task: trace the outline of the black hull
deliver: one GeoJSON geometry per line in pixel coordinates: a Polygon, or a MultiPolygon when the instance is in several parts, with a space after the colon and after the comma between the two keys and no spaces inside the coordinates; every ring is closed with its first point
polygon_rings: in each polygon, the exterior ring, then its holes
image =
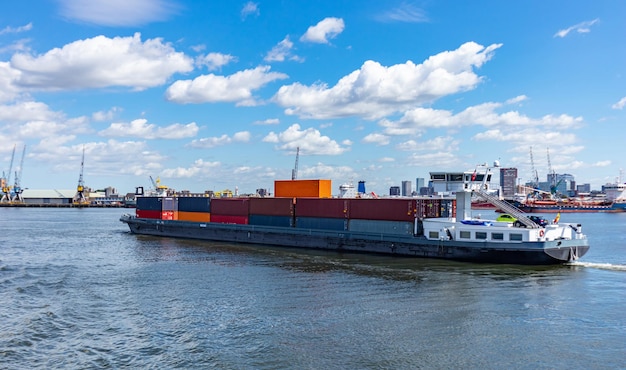
{"type": "Polygon", "coordinates": [[[576,260],[584,255],[590,249],[587,240],[565,240],[540,242],[506,243],[491,242],[471,243],[447,240],[429,240],[422,236],[401,236],[291,228],[263,227],[248,225],[219,224],[147,219],[139,219],[132,217],[122,216],[121,221],[127,223],[132,233],[145,235],[268,245],[303,248],[383,254],[412,257],[449,259],[460,261],[507,264],[542,265],[560,264],[576,260]]]}

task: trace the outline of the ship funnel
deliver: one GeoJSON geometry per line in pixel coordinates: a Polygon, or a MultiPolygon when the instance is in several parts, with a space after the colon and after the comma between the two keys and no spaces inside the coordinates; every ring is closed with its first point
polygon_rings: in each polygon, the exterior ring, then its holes
{"type": "Polygon", "coordinates": [[[357,192],[365,194],[366,193],[365,186],[365,181],[359,181],[358,184],[357,192]]]}

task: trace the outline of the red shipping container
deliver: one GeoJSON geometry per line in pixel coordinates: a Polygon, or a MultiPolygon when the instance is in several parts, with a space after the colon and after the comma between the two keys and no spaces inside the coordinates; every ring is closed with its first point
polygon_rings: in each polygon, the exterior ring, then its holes
{"type": "Polygon", "coordinates": [[[249,198],[249,215],[285,216],[292,216],[294,211],[294,198],[249,198]]]}
{"type": "Polygon", "coordinates": [[[295,210],[296,216],[301,217],[335,218],[346,218],[350,217],[350,203],[355,199],[337,198],[296,198],[295,210]]]}
{"type": "Polygon", "coordinates": [[[146,210],[136,209],[136,216],[137,218],[156,219],[161,219],[161,211],[159,210],[146,210]]]}
{"type": "Polygon", "coordinates": [[[249,214],[249,202],[250,198],[215,198],[211,200],[211,213],[222,215],[245,216],[246,218],[249,214]]]}
{"type": "Polygon", "coordinates": [[[213,213],[211,213],[211,223],[237,224],[248,224],[248,217],[246,216],[222,215],[217,215],[213,213]]]}
{"type": "Polygon", "coordinates": [[[173,211],[170,210],[166,211],[162,211],[161,214],[161,219],[164,220],[178,220],[178,211],[173,211]]]}
{"type": "Polygon", "coordinates": [[[416,200],[407,198],[386,198],[381,199],[352,199],[350,206],[350,219],[378,220],[395,221],[406,221],[411,222],[415,219],[416,213],[416,200]]]}

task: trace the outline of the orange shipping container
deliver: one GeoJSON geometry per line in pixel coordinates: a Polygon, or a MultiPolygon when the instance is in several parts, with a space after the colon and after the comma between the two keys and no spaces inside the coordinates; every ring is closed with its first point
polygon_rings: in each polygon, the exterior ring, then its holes
{"type": "Polygon", "coordinates": [[[189,212],[179,211],[178,214],[178,220],[181,221],[202,222],[210,222],[210,213],[206,212],[189,212]]]}
{"type": "Polygon", "coordinates": [[[275,180],[275,197],[304,197],[327,198],[331,198],[331,180],[275,180]]]}

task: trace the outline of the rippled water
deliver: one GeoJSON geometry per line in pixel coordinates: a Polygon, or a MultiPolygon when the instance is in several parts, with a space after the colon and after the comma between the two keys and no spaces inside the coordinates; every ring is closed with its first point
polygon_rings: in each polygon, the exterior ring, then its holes
{"type": "Polygon", "coordinates": [[[626,335],[626,214],[594,214],[562,215],[561,221],[581,221],[593,247],[581,261],[569,266],[535,267],[487,265],[312,251],[147,237],[132,235],[118,219],[123,209],[24,209],[0,208],[0,338],[0,368],[216,368],[220,369],[449,368],[559,368],[626,368],[626,335]]]}

